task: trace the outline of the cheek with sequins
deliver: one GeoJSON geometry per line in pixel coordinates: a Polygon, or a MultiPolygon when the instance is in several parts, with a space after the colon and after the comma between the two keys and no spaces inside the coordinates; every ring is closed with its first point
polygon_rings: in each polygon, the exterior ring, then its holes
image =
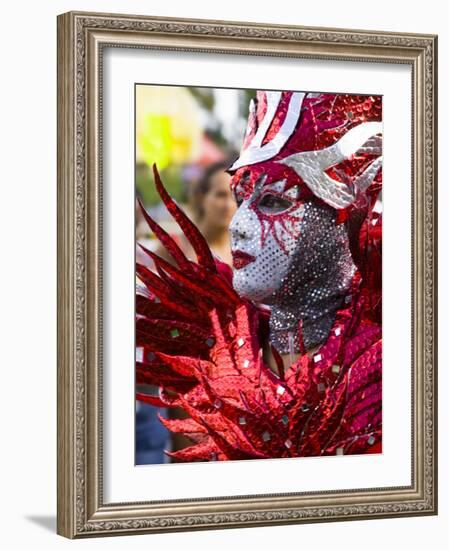
{"type": "MultiPolygon", "coordinates": [[[[302,222],[304,214],[304,204],[297,200],[284,210],[278,213],[270,212],[263,208],[263,196],[261,201],[251,203],[251,208],[254,212],[260,224],[260,246],[261,250],[265,245],[269,235],[275,243],[281,252],[288,256],[292,254],[301,231],[302,222]]],[[[286,200],[280,195],[280,200],[286,200]]],[[[273,196],[270,192],[270,196],[273,196]]]]}
{"type": "Polygon", "coordinates": [[[255,301],[269,303],[271,298],[278,292],[289,270],[292,256],[300,233],[304,211],[304,204],[292,204],[288,211],[277,214],[267,214],[262,202],[249,200],[242,203],[231,224],[231,245],[234,261],[234,286],[239,294],[255,301]]]}

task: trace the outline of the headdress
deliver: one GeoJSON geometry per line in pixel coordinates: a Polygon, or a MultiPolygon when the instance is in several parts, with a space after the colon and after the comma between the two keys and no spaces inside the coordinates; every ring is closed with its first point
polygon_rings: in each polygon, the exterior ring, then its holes
{"type": "Polygon", "coordinates": [[[227,171],[234,176],[231,184],[234,189],[240,184],[244,193],[249,193],[262,173],[266,175],[265,185],[286,176],[292,185],[300,185],[333,208],[344,209],[355,205],[359,196],[375,181],[381,182],[382,118],[381,96],[370,96],[343,94],[262,91],[258,91],[256,97],[250,101],[247,127],[240,155],[227,171]]]}

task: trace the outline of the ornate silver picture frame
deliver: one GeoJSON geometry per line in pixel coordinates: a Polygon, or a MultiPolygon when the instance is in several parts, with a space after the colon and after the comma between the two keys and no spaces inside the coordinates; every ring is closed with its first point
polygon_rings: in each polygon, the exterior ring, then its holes
{"type": "Polygon", "coordinates": [[[70,538],[127,534],[276,525],[295,523],[428,515],[437,514],[437,105],[437,36],[430,35],[303,27],[297,26],[74,12],[58,16],[58,403],[58,495],[57,532],[70,538]],[[103,243],[105,238],[104,211],[105,206],[103,134],[104,54],[110,49],[134,52],[201,52],[205,55],[235,55],[253,59],[265,57],[294,60],[315,60],[353,64],[383,64],[393,67],[400,65],[410,69],[411,104],[410,119],[411,130],[409,180],[411,204],[406,205],[410,214],[411,309],[402,313],[411,325],[410,348],[404,355],[405,366],[410,374],[409,403],[411,414],[405,430],[410,430],[409,466],[411,483],[403,485],[373,486],[372,482],[360,487],[268,493],[261,484],[260,494],[224,495],[154,499],[151,490],[151,469],[148,469],[148,495],[144,500],[110,501],[105,500],[105,466],[104,426],[108,409],[104,408],[104,282],[103,243]]]}

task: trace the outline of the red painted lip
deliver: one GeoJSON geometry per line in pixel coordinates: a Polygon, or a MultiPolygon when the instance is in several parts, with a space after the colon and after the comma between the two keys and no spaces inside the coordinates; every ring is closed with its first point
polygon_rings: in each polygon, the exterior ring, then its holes
{"type": "Polygon", "coordinates": [[[256,258],[253,256],[244,252],[238,250],[233,252],[232,251],[233,263],[233,267],[236,269],[241,269],[250,263],[254,262],[256,258]]]}

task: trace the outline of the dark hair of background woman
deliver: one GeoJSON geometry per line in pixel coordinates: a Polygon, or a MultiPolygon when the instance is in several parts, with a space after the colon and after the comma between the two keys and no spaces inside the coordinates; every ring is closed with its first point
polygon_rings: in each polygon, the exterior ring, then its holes
{"type": "Polygon", "coordinates": [[[213,177],[217,172],[224,171],[232,165],[237,155],[230,155],[230,156],[220,161],[213,163],[206,167],[203,174],[197,183],[192,186],[190,196],[191,205],[197,220],[200,220],[204,214],[202,207],[202,203],[205,196],[210,190],[213,177]]]}

